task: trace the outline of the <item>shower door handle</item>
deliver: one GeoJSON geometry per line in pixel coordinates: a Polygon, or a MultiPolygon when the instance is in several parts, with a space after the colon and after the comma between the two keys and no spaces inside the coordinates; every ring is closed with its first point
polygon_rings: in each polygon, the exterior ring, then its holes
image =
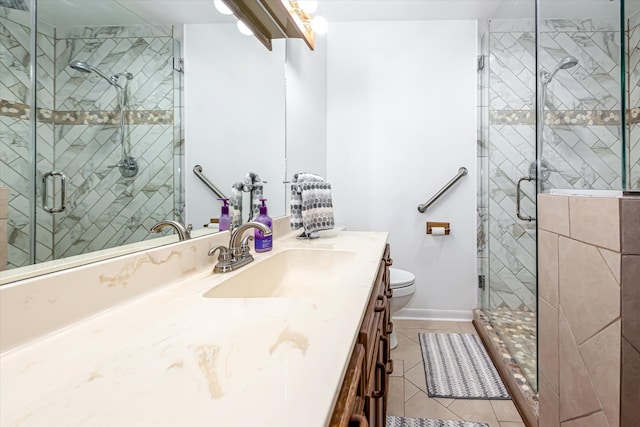
{"type": "Polygon", "coordinates": [[[521,220],[530,222],[535,220],[535,218],[528,216],[522,216],[521,211],[521,182],[526,181],[530,182],[536,180],[536,178],[529,176],[527,177],[523,177],[519,179],[517,183],[516,194],[516,213],[517,217],[521,220]]]}
{"type": "Polygon", "coordinates": [[[65,211],[66,207],[66,182],[67,178],[65,174],[61,172],[52,171],[44,174],[42,180],[42,200],[43,208],[46,212],[51,213],[59,213],[65,211]],[[61,203],[59,207],[55,208],[49,208],[47,204],[48,200],[48,185],[47,185],[49,177],[56,177],[56,176],[60,178],[61,188],[60,192],[61,198],[61,203]]]}

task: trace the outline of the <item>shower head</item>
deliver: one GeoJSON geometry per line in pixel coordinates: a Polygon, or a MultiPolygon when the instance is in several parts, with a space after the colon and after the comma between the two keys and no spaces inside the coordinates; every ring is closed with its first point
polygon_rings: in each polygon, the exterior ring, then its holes
{"type": "Polygon", "coordinates": [[[558,71],[568,69],[573,67],[577,65],[579,61],[575,57],[569,56],[561,59],[561,60],[551,72],[546,71],[544,68],[541,71],[541,77],[543,85],[547,85],[553,78],[558,71]]]}
{"type": "Polygon", "coordinates": [[[118,83],[118,78],[115,76],[110,77],[96,67],[90,65],[86,62],[81,60],[74,60],[68,65],[74,69],[86,73],[92,73],[92,72],[97,74],[101,77],[106,80],[112,85],[118,88],[122,87],[118,83]]]}
{"type": "Polygon", "coordinates": [[[578,60],[574,57],[569,56],[569,57],[562,58],[562,59],[556,68],[559,69],[568,69],[573,67],[578,64],[578,60]]]}

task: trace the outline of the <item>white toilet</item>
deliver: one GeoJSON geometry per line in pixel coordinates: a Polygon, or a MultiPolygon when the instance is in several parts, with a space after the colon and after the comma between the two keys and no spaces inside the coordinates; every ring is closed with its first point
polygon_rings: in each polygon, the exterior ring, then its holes
{"type": "MultiPolygon", "coordinates": [[[[393,293],[390,304],[392,316],[407,305],[415,292],[415,276],[413,273],[395,268],[390,268],[390,280],[393,293]]],[[[390,343],[392,349],[396,347],[398,343],[395,327],[390,336],[390,343]]]]}

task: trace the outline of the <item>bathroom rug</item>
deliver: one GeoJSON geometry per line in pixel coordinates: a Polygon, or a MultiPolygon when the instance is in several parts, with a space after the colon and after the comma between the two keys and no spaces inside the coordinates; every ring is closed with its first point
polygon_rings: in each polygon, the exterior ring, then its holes
{"type": "Polygon", "coordinates": [[[442,420],[419,418],[413,418],[393,416],[386,416],[386,427],[490,427],[485,423],[481,423],[462,421],[442,420]]]}
{"type": "Polygon", "coordinates": [[[464,399],[510,399],[509,394],[485,349],[478,335],[470,333],[418,333],[424,365],[428,396],[433,397],[464,399]]]}

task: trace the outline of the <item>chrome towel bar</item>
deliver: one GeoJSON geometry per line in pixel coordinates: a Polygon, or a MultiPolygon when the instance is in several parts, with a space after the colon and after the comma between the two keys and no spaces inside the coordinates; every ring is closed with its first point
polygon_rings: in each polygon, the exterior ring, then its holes
{"type": "Polygon", "coordinates": [[[430,206],[440,197],[448,190],[461,178],[466,175],[467,175],[468,171],[466,167],[460,167],[457,174],[446,184],[432,197],[425,203],[418,206],[418,212],[424,213],[429,206],[430,206]]]}
{"type": "Polygon", "coordinates": [[[194,174],[213,192],[220,198],[227,198],[213,183],[202,174],[202,170],[203,170],[201,165],[195,165],[193,169],[194,174]]]}

